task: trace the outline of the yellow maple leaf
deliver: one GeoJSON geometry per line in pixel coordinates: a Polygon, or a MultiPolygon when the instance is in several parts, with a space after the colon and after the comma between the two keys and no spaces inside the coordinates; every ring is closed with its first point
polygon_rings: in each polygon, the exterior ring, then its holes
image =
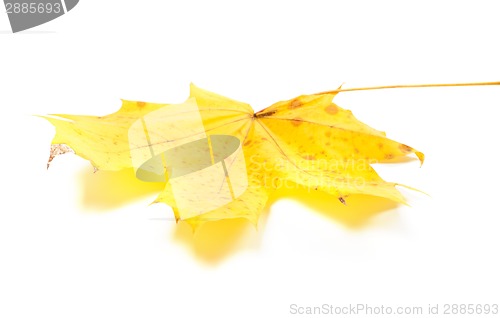
{"type": "Polygon", "coordinates": [[[257,113],[247,104],[218,95],[191,85],[190,98],[183,104],[162,104],[123,100],[119,111],[106,116],[53,115],[46,117],[56,128],[50,161],[57,154],[72,150],[79,156],[89,160],[96,169],[115,171],[130,168],[135,169],[137,178],[147,181],[165,182],[165,187],[155,201],[171,205],[177,220],[184,220],[195,227],[207,221],[234,218],[245,218],[255,224],[272,191],[297,184],[332,194],[344,203],[346,197],[352,194],[366,194],[404,203],[405,199],[395,187],[396,183],[383,181],[370,164],[415,154],[423,164],[424,155],[410,146],[388,139],[383,132],[374,129],[356,119],[351,112],[340,107],[333,102],[334,96],[342,89],[311,95],[303,95],[293,99],[279,102],[257,113]]]}

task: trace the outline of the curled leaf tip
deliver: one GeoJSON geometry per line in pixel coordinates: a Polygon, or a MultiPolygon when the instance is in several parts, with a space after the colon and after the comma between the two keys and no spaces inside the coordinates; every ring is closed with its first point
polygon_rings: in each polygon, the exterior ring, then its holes
{"type": "Polygon", "coordinates": [[[415,154],[418,158],[420,162],[420,166],[421,168],[424,162],[425,158],[425,157],[424,153],[417,151],[416,150],[415,154]]]}

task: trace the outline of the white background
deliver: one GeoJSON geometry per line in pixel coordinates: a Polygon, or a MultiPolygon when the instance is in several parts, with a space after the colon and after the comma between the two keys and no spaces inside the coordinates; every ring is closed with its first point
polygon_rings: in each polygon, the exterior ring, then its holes
{"type": "Polygon", "coordinates": [[[54,128],[33,114],[61,113],[103,115],[117,110],[121,99],[179,103],[187,97],[189,83],[251,104],[256,110],[297,95],[333,89],[346,82],[345,87],[394,84],[489,81],[500,81],[499,2],[469,1],[344,1],[223,2],[219,1],[84,1],[59,19],[20,34],[11,34],[6,13],[0,13],[0,74],[2,201],[0,216],[0,317],[290,317],[290,304],[302,306],[365,304],[376,306],[424,306],[432,305],[500,303],[498,169],[498,110],[500,106],[500,87],[408,89],[345,93],[337,97],[338,104],[352,110],[359,119],[424,152],[428,158],[421,169],[416,161],[377,168],[384,178],[408,184],[427,192],[430,196],[404,190],[411,207],[396,206],[383,200],[352,197],[345,208],[333,198],[318,194],[287,193],[284,198],[273,198],[256,231],[244,222],[221,222],[203,228],[194,239],[187,226],[167,220],[173,214],[165,205],[149,206],[159,188],[124,187],[126,176],[101,172],[94,174],[88,162],[73,155],[58,157],[48,172],[45,167],[54,128]]]}

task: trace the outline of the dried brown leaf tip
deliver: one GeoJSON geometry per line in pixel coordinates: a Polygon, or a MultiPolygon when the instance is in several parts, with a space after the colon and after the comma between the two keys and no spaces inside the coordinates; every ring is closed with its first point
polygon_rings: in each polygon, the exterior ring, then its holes
{"type": "Polygon", "coordinates": [[[47,164],[47,169],[49,169],[51,163],[55,157],[63,154],[70,153],[75,153],[73,149],[72,149],[68,146],[64,144],[52,144],[50,149],[50,153],[49,158],[47,164]]]}

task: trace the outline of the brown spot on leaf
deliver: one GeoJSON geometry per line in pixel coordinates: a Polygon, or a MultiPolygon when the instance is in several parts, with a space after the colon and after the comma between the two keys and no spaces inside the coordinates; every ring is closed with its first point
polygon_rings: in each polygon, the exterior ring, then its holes
{"type": "Polygon", "coordinates": [[[392,154],[385,154],[384,158],[387,160],[393,159],[394,157],[394,155],[392,154]]]}
{"type": "Polygon", "coordinates": [[[261,112],[263,111],[254,114],[254,117],[264,117],[273,115],[278,111],[274,110],[271,110],[273,111],[261,112]]]}
{"type": "Polygon", "coordinates": [[[329,138],[330,136],[331,138],[331,133],[332,135],[331,131],[326,131],[325,134],[325,136],[329,138]]]}
{"type": "Polygon", "coordinates": [[[139,108],[144,108],[146,104],[145,102],[139,101],[138,100],[137,105],[139,108]]]}
{"type": "Polygon", "coordinates": [[[245,141],[245,143],[243,145],[243,146],[247,146],[251,144],[253,142],[250,140],[249,140],[245,141]]]}
{"type": "Polygon", "coordinates": [[[313,155],[306,155],[304,156],[301,157],[307,160],[314,160],[317,158],[313,155]]]}
{"type": "Polygon", "coordinates": [[[304,122],[301,119],[297,118],[298,119],[294,119],[291,121],[292,125],[296,127],[302,124],[304,122]]]}
{"type": "Polygon", "coordinates": [[[379,142],[377,145],[378,149],[382,149],[384,147],[383,143],[379,142]]]}
{"type": "Polygon", "coordinates": [[[294,109],[298,108],[302,106],[302,102],[296,99],[295,99],[291,101],[288,107],[290,109],[294,109]]]}
{"type": "Polygon", "coordinates": [[[400,150],[404,153],[410,153],[412,150],[412,148],[404,144],[400,144],[399,147],[400,150]]]}
{"type": "Polygon", "coordinates": [[[327,112],[329,114],[333,115],[337,113],[338,111],[338,107],[334,104],[333,103],[331,104],[325,108],[325,112],[327,112]]]}

